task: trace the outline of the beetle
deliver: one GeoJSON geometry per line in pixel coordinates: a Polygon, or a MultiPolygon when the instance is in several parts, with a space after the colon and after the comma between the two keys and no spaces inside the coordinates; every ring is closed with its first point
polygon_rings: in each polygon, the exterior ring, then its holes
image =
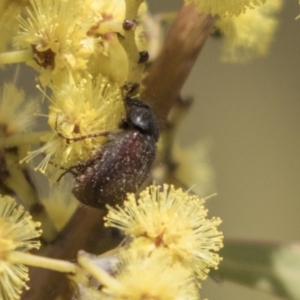
{"type": "Polygon", "coordinates": [[[113,205],[120,204],[125,198],[127,193],[135,193],[140,187],[145,180],[151,168],[155,158],[156,150],[156,143],[159,138],[159,129],[157,120],[151,108],[139,98],[130,95],[138,86],[138,84],[127,84],[122,88],[128,92],[123,93],[123,100],[125,107],[125,116],[119,125],[119,130],[114,132],[102,132],[81,137],[70,139],[66,138],[68,143],[69,140],[77,141],[87,137],[106,136],[108,140],[101,149],[97,150],[87,161],[81,162],[67,170],[75,176],[75,180],[72,192],[77,199],[82,203],[89,206],[102,209],[107,204],[113,205]]]}

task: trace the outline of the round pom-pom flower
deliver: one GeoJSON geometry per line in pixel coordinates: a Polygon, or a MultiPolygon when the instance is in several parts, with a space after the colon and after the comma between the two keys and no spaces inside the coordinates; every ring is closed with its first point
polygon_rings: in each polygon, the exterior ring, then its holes
{"type": "Polygon", "coordinates": [[[207,211],[203,206],[204,200],[184,192],[180,189],[176,189],[172,186],[164,185],[163,188],[156,186],[152,186],[141,192],[138,199],[133,194],[129,194],[127,199],[124,203],[124,207],[108,207],[109,211],[106,217],[106,226],[110,226],[118,228],[133,239],[130,247],[136,247],[150,253],[158,249],[163,248],[168,251],[174,260],[193,270],[199,279],[205,279],[210,267],[217,268],[221,259],[216,252],[223,246],[223,236],[221,232],[217,230],[217,227],[222,221],[218,218],[207,219],[207,211]]]}
{"type": "Polygon", "coordinates": [[[78,258],[79,264],[89,272],[95,279],[101,283],[101,299],[126,300],[124,299],[137,300],[153,299],[158,300],[200,300],[199,294],[198,285],[192,272],[179,263],[173,263],[171,257],[166,255],[166,251],[160,249],[150,254],[134,249],[120,251],[119,262],[113,276],[103,269],[95,265],[89,254],[82,251],[80,251],[78,258]]]}
{"type": "Polygon", "coordinates": [[[84,136],[105,131],[112,131],[118,129],[118,124],[124,112],[124,107],[119,87],[101,76],[95,79],[88,77],[77,83],[73,81],[59,88],[51,85],[54,94],[48,99],[52,102],[49,108],[49,115],[48,122],[52,130],[50,133],[43,137],[45,144],[37,150],[31,151],[25,159],[28,161],[40,153],[44,153],[45,157],[37,167],[42,173],[49,172],[53,172],[53,168],[49,167],[49,160],[53,165],[68,168],[75,165],[80,161],[84,161],[88,159],[93,151],[97,151],[101,145],[105,142],[105,138],[101,137],[93,138],[84,138],[84,136]],[[81,140],[75,142],[71,139],[83,137],[81,140]]]}
{"type": "Polygon", "coordinates": [[[25,211],[23,207],[17,204],[13,198],[6,196],[0,196],[0,299],[5,300],[12,300],[19,299],[22,288],[27,287],[25,282],[29,279],[28,274],[28,268],[22,264],[15,264],[10,262],[10,256],[14,251],[22,252],[26,252],[32,249],[38,249],[40,246],[40,242],[36,240],[31,240],[41,236],[41,231],[39,228],[41,224],[33,221],[29,213],[25,211]]]}
{"type": "Polygon", "coordinates": [[[47,84],[52,80],[57,83],[62,81],[72,73],[75,77],[80,76],[80,71],[85,70],[88,60],[94,49],[94,39],[86,34],[93,24],[98,21],[99,17],[92,11],[85,9],[89,0],[85,1],[77,0],[73,1],[67,0],[32,0],[26,9],[27,17],[18,16],[20,27],[19,33],[15,38],[15,46],[24,49],[32,48],[32,60],[28,63],[42,74],[40,78],[43,85],[47,84]]]}

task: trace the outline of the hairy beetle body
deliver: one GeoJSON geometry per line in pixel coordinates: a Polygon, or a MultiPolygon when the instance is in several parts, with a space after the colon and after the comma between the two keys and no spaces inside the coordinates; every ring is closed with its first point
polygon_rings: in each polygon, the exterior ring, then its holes
{"type": "Polygon", "coordinates": [[[75,177],[75,182],[72,191],[75,197],[83,204],[97,208],[104,208],[106,204],[114,205],[122,203],[126,197],[126,193],[135,193],[140,187],[145,180],[151,168],[155,158],[156,150],[156,143],[159,137],[159,130],[157,120],[151,109],[146,103],[135,97],[127,96],[131,91],[139,85],[136,84],[123,86],[124,90],[127,89],[127,95],[123,97],[126,114],[119,126],[119,130],[115,132],[101,132],[80,137],[72,138],[66,138],[61,133],[57,132],[59,136],[66,139],[68,143],[72,141],[75,142],[88,137],[106,136],[109,140],[97,151],[95,151],[87,161],[81,162],[67,170],[61,176],[70,171],[75,177]]]}
{"type": "Polygon", "coordinates": [[[92,163],[83,168],[76,178],[74,186],[72,191],[75,197],[81,202],[87,205],[98,208],[104,208],[107,203],[114,205],[122,202],[125,198],[127,192],[136,192],[141,185],[145,180],[150,170],[155,157],[156,148],[155,144],[156,142],[154,138],[150,136],[141,133],[137,130],[126,130],[108,134],[108,140],[103,149],[96,153],[92,163]]]}

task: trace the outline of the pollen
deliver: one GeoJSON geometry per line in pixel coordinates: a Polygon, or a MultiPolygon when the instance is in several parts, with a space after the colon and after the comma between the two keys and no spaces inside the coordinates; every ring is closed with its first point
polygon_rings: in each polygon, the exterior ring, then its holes
{"type": "Polygon", "coordinates": [[[247,9],[246,12],[238,16],[222,18],[217,21],[216,25],[224,35],[224,43],[222,60],[228,62],[247,62],[256,58],[265,56],[268,54],[270,46],[279,23],[276,15],[281,9],[283,2],[282,0],[268,0],[266,3],[254,9],[247,9]]]}
{"type": "Polygon", "coordinates": [[[106,79],[101,76],[94,80],[90,76],[77,83],[70,81],[70,83],[59,88],[52,86],[53,90],[53,95],[49,99],[51,103],[49,110],[48,122],[52,132],[43,138],[47,142],[40,148],[31,152],[26,159],[28,160],[41,153],[45,153],[45,157],[37,168],[42,172],[50,171],[49,160],[54,165],[68,168],[75,165],[80,161],[88,159],[94,151],[98,150],[101,145],[106,141],[104,137],[87,137],[92,134],[98,134],[105,131],[111,131],[116,130],[121,119],[124,113],[124,107],[119,87],[111,83],[106,79]],[[79,140],[73,141],[74,138],[79,140]]]}
{"type": "Polygon", "coordinates": [[[104,271],[99,269],[99,276],[97,276],[103,287],[101,292],[103,293],[103,299],[110,298],[108,299],[121,300],[127,299],[136,300],[152,299],[159,300],[178,300],[182,299],[189,300],[198,300],[199,296],[198,287],[192,273],[181,265],[177,263],[173,263],[171,258],[161,249],[149,255],[135,250],[126,251],[122,251],[119,260],[116,271],[113,277],[109,275],[102,276],[104,271]],[[101,283],[101,277],[104,279],[101,283]]]}
{"type": "Polygon", "coordinates": [[[57,0],[33,0],[27,8],[27,13],[28,17],[18,16],[20,27],[19,33],[15,38],[15,46],[21,48],[31,48],[33,52],[33,61],[28,63],[41,73],[41,82],[45,85],[51,80],[58,81],[65,75],[66,77],[70,73],[78,76],[78,70],[86,70],[86,65],[89,57],[93,52],[93,39],[87,36],[88,29],[99,19],[92,12],[83,9],[86,1],[77,0],[73,1],[67,0],[63,1],[57,0]]]}
{"type": "Polygon", "coordinates": [[[40,246],[40,242],[34,239],[38,238],[41,234],[40,226],[40,222],[34,222],[28,212],[26,212],[22,206],[16,204],[15,200],[8,196],[0,196],[0,298],[4,300],[12,300],[19,299],[22,288],[27,288],[26,283],[28,279],[28,268],[21,264],[11,264],[6,258],[9,253],[13,251],[21,251],[26,252],[32,249],[38,249],[40,246]]]}
{"type": "Polygon", "coordinates": [[[217,253],[223,245],[223,234],[216,228],[222,221],[218,218],[207,219],[207,211],[204,207],[204,200],[197,197],[189,195],[180,189],[176,189],[172,186],[164,185],[163,188],[156,186],[152,186],[141,192],[137,200],[133,194],[129,194],[127,199],[124,203],[124,207],[113,208],[108,206],[109,211],[106,217],[106,226],[116,227],[123,231],[128,236],[133,239],[131,246],[150,253],[162,248],[169,252],[174,261],[178,262],[194,271],[195,275],[200,279],[205,279],[210,268],[217,268],[221,259],[217,253]]]}

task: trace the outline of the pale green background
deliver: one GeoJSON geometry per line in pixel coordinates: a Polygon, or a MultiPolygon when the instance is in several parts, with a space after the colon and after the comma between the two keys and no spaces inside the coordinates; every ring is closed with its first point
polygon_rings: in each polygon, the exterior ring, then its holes
{"type": "MultiPolygon", "coordinates": [[[[223,220],[222,229],[226,237],[232,238],[291,241],[299,240],[300,234],[299,230],[300,220],[299,216],[300,202],[300,88],[300,20],[294,20],[300,12],[298,0],[288,0],[285,4],[280,16],[281,25],[268,57],[246,65],[236,65],[224,64],[219,61],[221,42],[210,39],[206,45],[184,89],[184,95],[193,95],[196,101],[182,129],[182,142],[191,143],[198,139],[209,138],[213,141],[212,162],[216,172],[218,197],[209,200],[210,215],[220,216],[223,220]]],[[[270,300],[275,298],[228,282],[218,283],[211,280],[204,284],[203,296],[213,300],[249,299],[270,300]]],[[[167,11],[178,8],[180,1],[149,1],[151,9],[167,11]]]]}

